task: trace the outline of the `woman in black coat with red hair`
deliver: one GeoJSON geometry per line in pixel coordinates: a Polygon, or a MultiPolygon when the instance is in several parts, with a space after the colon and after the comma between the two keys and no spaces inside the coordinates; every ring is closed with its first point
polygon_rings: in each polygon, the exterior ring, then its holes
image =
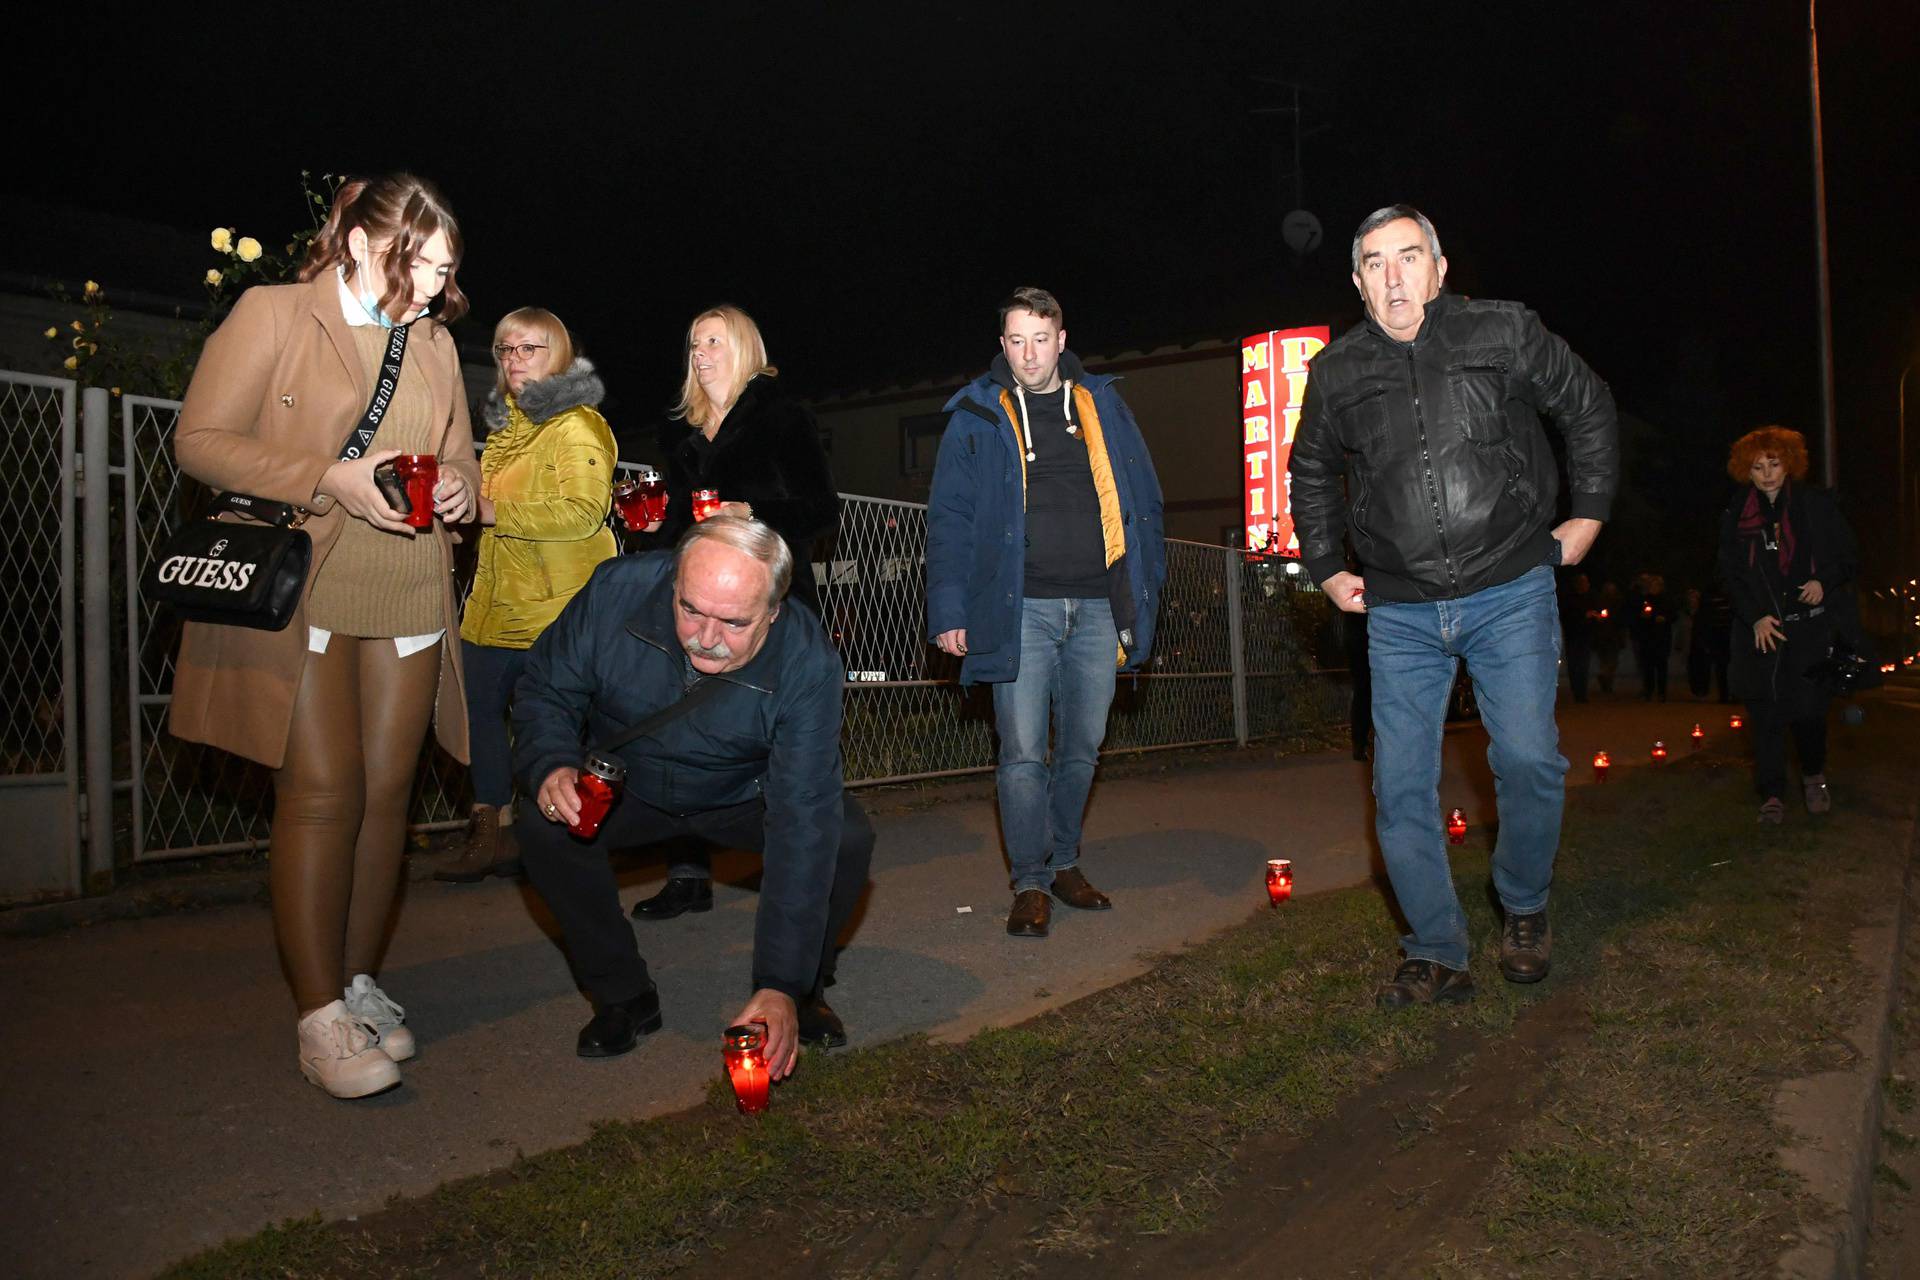
{"type": "Polygon", "coordinates": [[[1805,803],[1810,814],[1825,814],[1832,805],[1825,777],[1826,717],[1831,694],[1809,671],[1826,661],[1852,614],[1851,586],[1859,560],[1855,540],[1831,493],[1805,484],[1809,458],[1800,433],[1771,425],[1743,435],[1731,448],[1727,472],[1742,487],[1722,518],[1718,563],[1734,607],[1730,680],[1733,692],[1747,703],[1760,822],[1776,825],[1783,820],[1786,783],[1786,736],[1791,732],[1799,757],[1805,803]]]}

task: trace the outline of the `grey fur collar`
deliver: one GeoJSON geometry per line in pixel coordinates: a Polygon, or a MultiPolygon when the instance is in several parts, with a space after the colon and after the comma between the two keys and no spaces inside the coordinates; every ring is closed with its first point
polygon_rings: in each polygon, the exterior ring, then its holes
{"type": "MultiPolygon", "coordinates": [[[[561,413],[579,406],[596,407],[604,400],[605,388],[592,363],[586,357],[577,357],[565,372],[529,383],[517,399],[518,406],[534,424],[543,423],[561,413]]],[[[489,433],[500,430],[508,424],[507,409],[497,385],[483,407],[482,416],[489,433]]]]}

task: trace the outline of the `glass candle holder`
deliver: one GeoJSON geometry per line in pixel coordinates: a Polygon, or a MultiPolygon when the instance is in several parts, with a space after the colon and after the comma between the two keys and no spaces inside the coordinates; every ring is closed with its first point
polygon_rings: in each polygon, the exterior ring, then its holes
{"type": "Polygon", "coordinates": [[[637,531],[664,518],[667,506],[667,495],[664,483],[657,470],[649,466],[641,466],[624,477],[613,489],[613,506],[627,529],[637,531]]]}
{"type": "Polygon", "coordinates": [[[1596,782],[1605,782],[1610,768],[1610,758],[1607,752],[1603,750],[1596,753],[1593,758],[1592,765],[1596,782]]]}
{"type": "Polygon", "coordinates": [[[734,1093],[737,1107],[741,1114],[755,1114],[766,1110],[769,1102],[770,1074],[764,1051],[767,1026],[764,1022],[755,1021],[728,1027],[723,1034],[723,1062],[734,1093]]]}
{"type": "Polygon", "coordinates": [[[1653,743],[1650,753],[1652,761],[1656,764],[1664,763],[1669,755],[1663,740],[1657,740],[1653,743]]]}
{"type": "Polygon", "coordinates": [[[719,512],[722,502],[718,490],[708,489],[694,490],[691,496],[691,511],[695,522],[703,522],[719,512]]]}
{"type": "Polygon", "coordinates": [[[1690,732],[1690,737],[1693,748],[1697,749],[1704,745],[1705,732],[1701,724],[1695,723],[1690,732]]]}
{"type": "Polygon", "coordinates": [[[401,454],[390,460],[396,477],[405,486],[410,508],[404,519],[405,523],[414,528],[429,528],[434,519],[434,492],[437,486],[439,469],[437,456],[427,454],[401,454]]]}
{"type": "Polygon", "coordinates": [[[580,807],[579,819],[568,827],[572,833],[584,839],[590,839],[596,836],[604,819],[621,793],[627,769],[623,762],[612,756],[590,751],[585,758],[575,785],[580,807]]]}
{"type": "Polygon", "coordinates": [[[1467,821],[1462,809],[1456,807],[1450,810],[1446,824],[1446,830],[1449,843],[1455,845],[1460,845],[1464,843],[1468,827],[1467,821]]]}
{"type": "Polygon", "coordinates": [[[1266,886],[1271,906],[1276,907],[1291,897],[1293,883],[1290,859],[1272,859],[1267,862],[1266,886]]]}
{"type": "Polygon", "coordinates": [[[1734,713],[1729,716],[1729,728],[1733,730],[1741,730],[1744,726],[1744,720],[1742,715],[1738,713],[1734,713]]]}

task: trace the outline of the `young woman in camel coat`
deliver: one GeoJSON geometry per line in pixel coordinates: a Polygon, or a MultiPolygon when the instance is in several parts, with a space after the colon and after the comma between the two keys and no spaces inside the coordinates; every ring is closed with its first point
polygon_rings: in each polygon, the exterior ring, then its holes
{"type": "Polygon", "coordinates": [[[176,668],[170,727],[176,735],[256,760],[275,771],[270,878],[277,942],[298,1010],[299,1064],[304,1075],[337,1097],[361,1097],[399,1084],[397,1062],[415,1051],[402,1011],[373,981],[401,875],[405,818],[418,756],[430,719],[448,753],[464,761],[468,750],[447,523],[471,518],[479,477],[458,357],[444,325],[466,309],[454,278],[461,251],[458,228],[440,192],[417,178],[401,175],[344,184],[300,272],[301,283],[250,289],[206,345],[181,412],[174,445],[181,470],[205,484],[303,508],[314,557],[299,609],[283,632],[188,624],[176,668]],[[441,467],[432,527],[412,531],[382,497],[371,471],[397,453],[434,453],[441,467]],[[343,462],[338,451],[366,408],[392,325],[412,326],[396,391],[366,457],[343,462]]]}

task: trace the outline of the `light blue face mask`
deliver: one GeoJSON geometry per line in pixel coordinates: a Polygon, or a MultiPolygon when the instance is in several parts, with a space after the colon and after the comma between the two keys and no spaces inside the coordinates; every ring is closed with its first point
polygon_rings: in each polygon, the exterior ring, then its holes
{"type": "Polygon", "coordinates": [[[356,258],[355,263],[356,268],[355,277],[358,284],[355,294],[357,300],[371,321],[383,329],[390,329],[394,327],[394,323],[379,306],[378,299],[369,286],[371,272],[366,263],[356,258]]]}

